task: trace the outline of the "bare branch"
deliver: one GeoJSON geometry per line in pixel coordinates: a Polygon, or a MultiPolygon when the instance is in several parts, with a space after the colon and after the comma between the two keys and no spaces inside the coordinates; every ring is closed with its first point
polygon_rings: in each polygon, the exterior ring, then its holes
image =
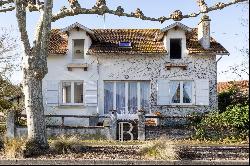
{"type": "Polygon", "coordinates": [[[26,9],[25,11],[26,6],[25,6],[26,4],[21,1],[23,0],[16,0],[16,15],[18,23],[20,34],[21,32],[21,39],[24,45],[25,54],[28,55],[30,55],[30,51],[31,49],[29,40],[27,31],[26,30],[26,9]]]}
{"type": "Polygon", "coordinates": [[[14,0],[1,0],[0,3],[0,7],[1,7],[7,4],[10,5],[8,4],[14,3],[14,0]]]}
{"type": "Polygon", "coordinates": [[[196,0],[199,7],[200,7],[200,11],[202,12],[206,12],[208,9],[208,7],[205,1],[206,0],[196,0]]]}
{"type": "Polygon", "coordinates": [[[80,4],[79,4],[78,0],[68,0],[69,3],[71,8],[81,8],[80,4]]]}
{"type": "MultiPolygon", "coordinates": [[[[120,16],[139,18],[143,20],[156,21],[158,21],[162,23],[168,20],[171,20],[180,21],[185,18],[196,17],[201,14],[204,13],[208,13],[212,11],[219,10],[237,3],[244,2],[249,1],[247,0],[231,0],[233,1],[227,3],[223,3],[219,2],[214,5],[210,7],[208,7],[204,0],[197,0],[199,7],[200,5],[200,9],[198,12],[184,15],[182,13],[180,10],[177,10],[172,13],[169,17],[164,16],[157,18],[149,17],[145,16],[141,10],[139,9],[136,10],[135,13],[125,13],[123,8],[119,5],[116,10],[110,10],[106,5],[106,4],[105,0],[97,0],[97,2],[95,6],[91,9],[81,8],[77,5],[73,5],[74,7],[69,8],[63,7],[57,14],[53,15],[52,20],[54,22],[62,18],[69,16],[73,16],[81,14],[95,14],[99,15],[110,14],[120,16]]],[[[78,1],[71,0],[67,0],[72,2],[73,1],[78,4],[78,1]]]]}
{"type": "Polygon", "coordinates": [[[9,8],[0,9],[0,13],[2,13],[15,10],[15,7],[7,7],[9,8]]]}

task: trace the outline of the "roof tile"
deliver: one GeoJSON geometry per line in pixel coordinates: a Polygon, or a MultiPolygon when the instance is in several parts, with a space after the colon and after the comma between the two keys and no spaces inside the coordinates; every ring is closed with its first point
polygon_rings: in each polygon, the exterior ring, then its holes
{"type": "MultiPolygon", "coordinates": [[[[95,38],[93,39],[92,44],[87,54],[107,54],[111,53],[128,54],[163,54],[167,52],[164,46],[163,39],[156,36],[163,36],[162,34],[163,32],[159,29],[93,29],[94,34],[95,38]],[[119,42],[131,42],[132,47],[126,48],[119,47],[119,42]]],[[[227,50],[219,43],[212,38],[211,39],[211,49],[204,49],[198,41],[197,28],[195,28],[190,31],[186,31],[187,37],[187,49],[189,50],[189,54],[206,53],[212,53],[229,54],[227,50]]],[[[68,37],[66,33],[61,31],[57,29],[51,31],[49,50],[49,54],[66,54],[67,50],[68,41],[68,37]]]]}

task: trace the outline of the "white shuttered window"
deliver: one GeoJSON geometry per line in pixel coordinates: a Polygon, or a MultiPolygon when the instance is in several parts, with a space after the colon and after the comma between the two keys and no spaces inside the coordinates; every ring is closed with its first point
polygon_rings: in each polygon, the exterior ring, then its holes
{"type": "Polygon", "coordinates": [[[209,80],[207,79],[199,79],[195,81],[196,99],[196,105],[209,105],[209,80]]]}
{"type": "Polygon", "coordinates": [[[84,90],[83,81],[63,81],[61,84],[61,104],[64,105],[83,105],[84,101],[83,95],[84,93],[83,88],[84,90]]]}
{"type": "Polygon", "coordinates": [[[163,80],[161,79],[157,81],[157,105],[205,105],[209,105],[209,80],[203,79],[199,79],[194,81],[186,80],[163,80]]]}
{"type": "Polygon", "coordinates": [[[46,81],[46,95],[45,100],[47,105],[50,106],[58,106],[59,102],[59,81],[53,80],[50,80],[46,81]]]}

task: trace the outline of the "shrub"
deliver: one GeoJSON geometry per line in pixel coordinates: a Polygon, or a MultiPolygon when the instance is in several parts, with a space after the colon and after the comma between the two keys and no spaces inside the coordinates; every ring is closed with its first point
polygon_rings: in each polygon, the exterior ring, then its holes
{"type": "Polygon", "coordinates": [[[46,153],[49,147],[48,145],[44,146],[44,144],[42,147],[40,143],[35,140],[29,140],[25,142],[25,145],[23,149],[23,154],[25,158],[37,156],[41,155],[46,153]]]}
{"type": "Polygon", "coordinates": [[[61,136],[55,140],[52,141],[50,145],[52,149],[53,150],[57,152],[58,153],[64,154],[66,153],[79,152],[83,150],[83,145],[81,143],[80,139],[78,137],[74,136],[68,136],[70,137],[65,136],[61,136]]]}
{"type": "Polygon", "coordinates": [[[0,135],[4,134],[6,130],[6,126],[5,125],[1,125],[0,123],[0,135]]]}
{"type": "Polygon", "coordinates": [[[160,137],[160,139],[153,141],[150,142],[144,145],[143,146],[140,150],[140,154],[144,156],[149,159],[170,160],[174,160],[179,159],[179,157],[177,151],[178,151],[173,142],[169,140],[167,140],[163,138],[161,139],[160,137]]]}
{"type": "Polygon", "coordinates": [[[24,155],[23,150],[25,146],[26,141],[23,139],[5,139],[4,142],[4,155],[8,158],[22,158],[24,155]]]}
{"type": "Polygon", "coordinates": [[[206,117],[202,118],[201,122],[197,124],[195,138],[202,139],[218,140],[227,138],[240,139],[246,139],[248,135],[249,129],[249,106],[247,105],[238,105],[234,106],[231,106],[227,107],[226,111],[222,113],[217,112],[219,111],[209,113],[206,117]]]}
{"type": "Polygon", "coordinates": [[[249,101],[249,95],[245,92],[243,92],[237,84],[231,81],[229,89],[218,94],[218,105],[219,111],[220,113],[225,112],[228,106],[233,105],[241,104],[242,105],[246,105],[249,101]]]}
{"type": "Polygon", "coordinates": [[[4,146],[4,142],[2,136],[0,136],[0,152],[4,146]]]}

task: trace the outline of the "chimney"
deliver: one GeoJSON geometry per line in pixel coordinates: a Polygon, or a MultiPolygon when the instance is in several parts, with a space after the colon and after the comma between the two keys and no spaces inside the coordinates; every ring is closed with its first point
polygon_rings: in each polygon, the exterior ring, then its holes
{"type": "Polygon", "coordinates": [[[199,43],[204,47],[202,48],[209,49],[210,47],[210,21],[211,21],[209,17],[210,16],[204,15],[203,16],[199,24],[198,25],[198,37],[199,43]]]}

